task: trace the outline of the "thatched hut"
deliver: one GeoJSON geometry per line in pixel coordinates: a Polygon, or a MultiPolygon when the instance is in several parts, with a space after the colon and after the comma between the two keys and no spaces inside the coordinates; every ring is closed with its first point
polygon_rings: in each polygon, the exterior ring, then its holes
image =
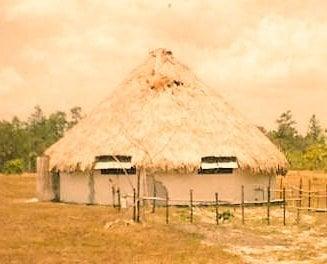
{"type": "Polygon", "coordinates": [[[171,200],[176,203],[188,199],[190,189],[194,190],[194,200],[213,200],[215,192],[219,192],[221,199],[232,202],[240,201],[241,185],[245,185],[245,200],[261,200],[264,195],[263,190],[269,182],[274,183],[274,177],[286,168],[287,162],[284,156],[258,128],[246,121],[241,114],[224,101],[217,91],[209,88],[196,77],[187,67],[176,60],[170,50],[158,49],[151,52],[145,62],[134,70],[128,78],[106,99],[102,102],[84,119],[77,125],[66,133],[64,137],[48,149],[45,154],[50,157],[50,168],[60,172],[60,200],[68,202],[109,204],[113,203],[112,188],[119,188],[122,195],[130,195],[136,186],[136,174],[141,173],[141,187],[143,196],[151,196],[155,187],[158,196],[163,196],[168,192],[171,200]]]}

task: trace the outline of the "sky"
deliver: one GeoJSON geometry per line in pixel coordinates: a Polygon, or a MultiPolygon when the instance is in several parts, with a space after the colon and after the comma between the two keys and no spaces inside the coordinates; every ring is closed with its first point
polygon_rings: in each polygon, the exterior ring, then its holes
{"type": "Polygon", "coordinates": [[[323,126],[327,127],[327,6],[326,0],[317,1],[303,0],[246,1],[238,0],[196,1],[190,0],[166,1],[52,0],[0,0],[0,119],[10,119],[15,115],[23,119],[31,113],[35,105],[39,105],[48,113],[57,110],[67,110],[77,105],[81,106],[86,113],[106,97],[128,76],[129,72],[144,61],[149,51],[159,47],[171,49],[177,59],[190,67],[193,72],[206,84],[214,88],[252,123],[269,129],[274,128],[277,117],[286,110],[291,110],[298,123],[299,130],[305,133],[309,119],[312,114],[317,115],[323,126]]]}

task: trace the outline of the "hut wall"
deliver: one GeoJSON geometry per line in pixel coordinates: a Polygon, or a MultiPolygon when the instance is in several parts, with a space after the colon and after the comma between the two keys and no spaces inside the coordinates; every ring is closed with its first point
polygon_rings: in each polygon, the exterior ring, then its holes
{"type": "MultiPolygon", "coordinates": [[[[86,204],[90,203],[101,204],[113,204],[112,186],[117,191],[118,186],[120,189],[122,202],[131,202],[131,197],[128,199],[126,199],[125,195],[132,196],[133,194],[133,186],[136,186],[137,179],[137,175],[118,175],[102,175],[98,172],[94,172],[92,181],[89,180],[90,176],[86,173],[60,173],[60,200],[64,202],[80,203],[84,203],[86,204]],[[92,194],[92,202],[90,199],[90,194],[92,194]]],[[[117,202],[117,193],[116,195],[116,204],[117,202]]]]}
{"type": "MultiPolygon", "coordinates": [[[[251,175],[244,173],[235,173],[231,174],[205,174],[201,175],[193,174],[178,174],[172,175],[156,174],[154,177],[156,183],[157,189],[161,190],[163,185],[168,192],[171,203],[178,203],[178,201],[189,201],[189,193],[190,189],[193,189],[194,200],[213,201],[215,196],[215,192],[219,193],[220,200],[236,203],[241,202],[241,186],[244,185],[245,201],[253,202],[254,201],[261,201],[267,198],[267,188],[269,181],[269,176],[265,175],[251,175]]],[[[272,175],[271,182],[271,187],[274,188],[275,177],[272,175]]],[[[153,180],[149,181],[150,185],[153,185],[153,180]]],[[[153,187],[149,186],[149,191],[153,190],[153,187]]],[[[163,192],[157,196],[164,196],[163,192]]],[[[271,197],[273,200],[274,196],[272,193],[271,197]]]]}
{"type": "MultiPolygon", "coordinates": [[[[244,185],[246,201],[259,201],[267,199],[266,189],[269,181],[269,177],[265,175],[251,175],[244,173],[235,173],[231,174],[206,174],[202,175],[194,174],[163,174],[147,175],[146,184],[145,179],[141,181],[141,195],[144,191],[147,196],[153,196],[153,186],[156,185],[157,196],[164,198],[167,190],[172,204],[178,204],[179,201],[189,201],[189,189],[193,189],[194,200],[213,201],[215,192],[219,193],[220,200],[237,203],[241,201],[241,186],[244,185]]],[[[71,174],[65,173],[60,173],[60,200],[64,202],[83,203],[107,204],[111,205],[113,202],[112,187],[116,189],[120,188],[122,203],[127,203],[127,205],[131,205],[133,191],[133,187],[137,186],[137,175],[102,175],[98,172],[94,172],[92,181],[87,173],[75,173],[71,174]],[[90,194],[92,194],[92,198],[90,201],[90,194]]],[[[271,179],[272,189],[274,186],[275,178],[274,175],[271,179]]],[[[116,196],[116,204],[117,202],[117,194],[116,196]]],[[[274,198],[272,193],[272,199],[274,198]]]]}
{"type": "Polygon", "coordinates": [[[77,173],[72,174],[64,173],[60,173],[60,200],[65,202],[82,203],[88,203],[89,190],[88,185],[88,178],[85,174],[77,173]]]}

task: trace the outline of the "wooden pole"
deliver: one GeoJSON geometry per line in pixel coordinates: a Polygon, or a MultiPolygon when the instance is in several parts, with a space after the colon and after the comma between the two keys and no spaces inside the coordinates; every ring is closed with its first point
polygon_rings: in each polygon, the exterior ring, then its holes
{"type": "Polygon", "coordinates": [[[166,209],[166,224],[170,223],[169,222],[169,199],[168,192],[166,192],[166,207],[165,205],[166,209]]]}
{"type": "Polygon", "coordinates": [[[242,185],[241,190],[241,204],[242,220],[242,221],[243,226],[245,222],[244,215],[244,185],[242,185]]]}
{"type": "Polygon", "coordinates": [[[91,170],[90,172],[89,170],[88,177],[88,186],[89,190],[88,199],[88,204],[90,205],[94,204],[95,193],[94,178],[93,170],[91,170]]]}
{"type": "Polygon", "coordinates": [[[49,156],[39,156],[41,157],[37,157],[37,180],[36,184],[37,190],[37,198],[41,201],[50,201],[54,199],[55,199],[55,194],[53,188],[52,173],[50,173],[49,168],[49,156]]]}
{"type": "Polygon", "coordinates": [[[280,199],[282,199],[283,195],[282,197],[283,194],[283,190],[282,192],[283,188],[283,180],[284,179],[280,178],[280,199]]]}
{"type": "Polygon", "coordinates": [[[215,207],[216,211],[215,209],[216,213],[216,224],[219,225],[219,206],[218,193],[215,193],[215,207]]]}
{"type": "Polygon", "coordinates": [[[298,203],[297,216],[297,222],[299,225],[300,219],[300,210],[302,206],[302,178],[300,178],[299,189],[299,199],[298,203]]]}
{"type": "Polygon", "coordinates": [[[156,205],[156,196],[157,198],[156,185],[154,180],[153,187],[153,196],[154,196],[152,208],[152,213],[155,213],[156,205]]]}
{"type": "Polygon", "coordinates": [[[286,223],[286,195],[285,186],[283,189],[283,224],[285,227],[286,223]]]}
{"type": "Polygon", "coordinates": [[[270,186],[268,186],[267,189],[267,224],[270,225],[270,194],[271,196],[270,190],[270,186]]]}
{"type": "Polygon", "coordinates": [[[118,204],[118,210],[120,213],[121,209],[121,197],[120,188],[117,189],[118,204]]]}
{"type": "Polygon", "coordinates": [[[54,199],[52,200],[59,202],[60,200],[60,170],[50,171],[52,183],[52,189],[54,197],[54,199]]]}
{"type": "Polygon", "coordinates": [[[113,185],[112,190],[112,202],[114,208],[115,206],[115,196],[116,190],[115,192],[115,188],[113,185]]]}
{"type": "Polygon", "coordinates": [[[140,171],[138,171],[137,176],[137,200],[136,205],[137,203],[137,207],[136,214],[137,212],[136,218],[136,222],[140,222],[140,171]]]}
{"type": "Polygon", "coordinates": [[[193,191],[191,188],[190,193],[190,222],[193,223],[193,191]]]}
{"type": "Polygon", "coordinates": [[[326,189],[325,191],[325,195],[326,195],[325,199],[326,205],[325,203],[326,211],[327,213],[327,183],[325,189],[326,189]]]}
{"type": "Polygon", "coordinates": [[[134,187],[133,189],[133,220],[135,223],[136,219],[136,191],[134,187]]]}
{"type": "Polygon", "coordinates": [[[311,205],[311,180],[310,178],[308,184],[309,188],[308,186],[309,191],[308,196],[308,211],[310,211],[311,205]]]}

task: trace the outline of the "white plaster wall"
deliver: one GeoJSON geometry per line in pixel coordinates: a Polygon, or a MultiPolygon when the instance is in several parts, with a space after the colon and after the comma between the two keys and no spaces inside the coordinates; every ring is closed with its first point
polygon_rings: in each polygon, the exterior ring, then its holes
{"type": "Polygon", "coordinates": [[[87,175],[81,174],[72,174],[60,173],[60,201],[78,203],[88,203],[89,190],[88,183],[88,179],[87,175]]]}
{"type": "MultiPolygon", "coordinates": [[[[215,198],[215,193],[218,192],[220,200],[237,203],[241,201],[241,186],[244,185],[244,191],[245,201],[255,201],[262,200],[263,196],[262,192],[254,190],[261,185],[266,191],[269,181],[269,176],[255,176],[246,174],[242,175],[237,173],[231,174],[205,174],[199,175],[195,174],[183,175],[184,174],[176,175],[154,175],[156,181],[160,181],[167,189],[171,200],[184,200],[188,201],[190,196],[190,189],[193,189],[193,200],[213,201],[215,198]]],[[[272,183],[272,189],[276,177],[272,177],[271,181],[272,183]]],[[[265,199],[267,199],[267,194],[265,193],[265,199]]],[[[271,197],[273,200],[273,195],[271,197]]]]}
{"type": "MultiPolygon", "coordinates": [[[[94,178],[94,198],[93,202],[96,204],[111,205],[113,202],[112,187],[114,187],[116,191],[118,187],[120,188],[121,196],[123,200],[125,195],[132,196],[133,194],[133,186],[136,187],[137,177],[136,175],[102,175],[98,172],[94,172],[93,176],[94,178]]],[[[90,203],[90,190],[89,177],[87,174],[79,173],[60,173],[60,201],[66,202],[81,203],[90,203]]],[[[116,204],[117,202],[117,193],[116,195],[116,204]]]]}
{"type": "MultiPolygon", "coordinates": [[[[112,186],[117,191],[119,187],[121,195],[121,200],[127,199],[127,203],[131,204],[132,197],[133,193],[133,185],[136,189],[137,181],[137,175],[101,175],[98,171],[94,176],[95,190],[94,188],[95,194],[95,203],[100,204],[113,204],[112,186]]],[[[117,193],[116,195],[116,205],[117,203],[117,193]]]]}
{"type": "MultiPolygon", "coordinates": [[[[201,175],[195,174],[177,174],[169,175],[163,174],[149,175],[150,178],[154,176],[155,180],[161,182],[168,191],[170,200],[175,200],[177,204],[179,200],[188,201],[189,197],[190,189],[193,189],[193,194],[194,200],[213,201],[215,196],[215,192],[219,192],[219,200],[238,203],[241,199],[241,186],[244,185],[245,201],[252,201],[267,199],[266,188],[268,186],[269,176],[256,176],[245,174],[233,173],[235,174],[205,174],[201,175]],[[265,191],[265,196],[259,191],[254,190],[260,186],[264,187],[265,191]]],[[[97,204],[113,204],[112,187],[120,189],[122,200],[128,194],[127,204],[132,205],[133,186],[135,189],[137,185],[137,175],[102,175],[98,172],[94,172],[94,198],[93,202],[97,204]]],[[[84,203],[90,203],[89,196],[90,198],[89,175],[73,173],[75,174],[60,173],[60,200],[65,202],[84,203]]],[[[153,193],[147,193],[146,181],[144,177],[141,182],[141,193],[146,193],[144,194],[152,197],[153,193]]],[[[274,187],[275,177],[271,177],[272,187],[274,187]]],[[[272,194],[271,199],[275,198],[272,194]]]]}

